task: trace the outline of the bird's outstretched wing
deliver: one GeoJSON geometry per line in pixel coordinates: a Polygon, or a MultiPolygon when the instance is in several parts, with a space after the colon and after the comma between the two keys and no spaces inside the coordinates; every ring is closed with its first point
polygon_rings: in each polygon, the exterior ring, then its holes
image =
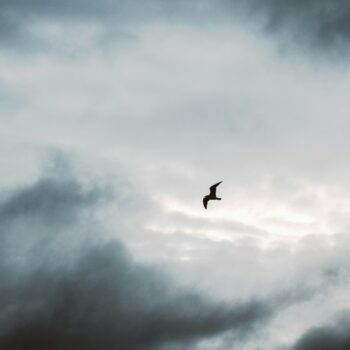
{"type": "Polygon", "coordinates": [[[207,204],[209,200],[208,196],[205,196],[203,199],[203,204],[205,208],[206,210],[207,208],[207,204]]]}
{"type": "Polygon", "coordinates": [[[218,185],[222,183],[222,181],[219,182],[215,184],[210,187],[210,195],[212,196],[216,196],[216,189],[218,185]]]}

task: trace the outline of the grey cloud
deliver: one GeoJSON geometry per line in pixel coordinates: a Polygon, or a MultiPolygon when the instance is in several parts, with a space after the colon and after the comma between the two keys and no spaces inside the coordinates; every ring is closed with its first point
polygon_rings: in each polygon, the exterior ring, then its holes
{"type": "Polygon", "coordinates": [[[301,44],[306,47],[326,52],[331,55],[335,55],[334,51],[348,49],[349,45],[350,31],[350,4],[344,0],[326,1],[328,0],[289,0],[285,1],[271,0],[264,0],[260,1],[252,0],[247,2],[245,8],[252,17],[263,15],[265,22],[266,29],[271,32],[281,34],[284,41],[284,46],[298,46],[301,44]]]}
{"type": "Polygon", "coordinates": [[[316,327],[308,331],[300,337],[300,338],[292,348],[294,350],[345,350],[350,348],[350,314],[343,314],[343,316],[339,318],[335,324],[331,326],[324,326],[316,327]]]}
{"type": "Polygon", "coordinates": [[[59,224],[66,221],[70,221],[77,216],[77,210],[81,210],[82,207],[90,205],[98,199],[99,192],[95,190],[92,192],[85,193],[75,181],[70,180],[57,183],[57,179],[45,178],[40,180],[31,187],[14,192],[8,200],[0,204],[0,222],[4,223],[9,220],[17,220],[24,217],[31,218],[39,216],[39,220],[52,224],[55,223],[59,224]]]}
{"type": "Polygon", "coordinates": [[[112,245],[92,249],[84,255],[74,267],[68,270],[54,269],[48,271],[44,268],[28,277],[28,279],[2,291],[2,304],[7,316],[0,339],[1,348],[6,349],[32,348],[41,349],[62,349],[66,348],[89,349],[109,348],[142,349],[154,347],[166,343],[184,343],[234,329],[240,333],[247,332],[255,323],[265,318],[268,313],[264,306],[259,303],[251,303],[229,307],[213,303],[195,294],[174,292],[149,269],[132,264],[124,250],[119,245],[112,245]]]}
{"type": "Polygon", "coordinates": [[[169,2],[163,2],[159,0],[154,0],[142,2],[121,0],[113,1],[109,0],[93,1],[74,0],[70,1],[65,0],[60,2],[52,1],[33,0],[27,1],[16,0],[14,1],[0,1],[0,8],[1,14],[0,21],[0,39],[3,46],[21,51],[46,50],[51,49],[60,50],[59,43],[50,43],[40,35],[46,33],[34,33],[30,30],[34,24],[47,21],[53,24],[57,24],[64,28],[66,24],[75,24],[77,25],[86,23],[99,25],[102,30],[98,35],[95,43],[97,47],[102,46],[108,47],[109,42],[116,38],[127,37],[133,36],[134,29],[146,21],[162,17],[170,18],[180,14],[184,14],[193,7],[184,1],[178,1],[175,6],[169,2]]]}
{"type": "Polygon", "coordinates": [[[350,33],[350,6],[346,0],[335,0],[331,2],[326,0],[288,0],[284,1],[272,0],[221,0],[217,2],[194,0],[190,2],[182,1],[175,2],[155,0],[150,0],[141,2],[120,0],[116,1],[104,0],[98,1],[84,1],[80,0],[55,2],[38,0],[24,1],[1,1],[0,8],[2,14],[0,22],[0,36],[3,44],[29,49],[30,45],[34,48],[40,48],[43,43],[40,39],[32,35],[27,29],[38,20],[48,20],[59,23],[63,21],[76,22],[91,22],[100,24],[106,32],[97,39],[104,45],[119,31],[126,33],[144,23],[161,19],[179,21],[193,25],[200,25],[207,23],[238,22],[242,16],[253,24],[254,28],[259,31],[264,28],[269,32],[281,34],[284,47],[304,47],[333,55],[348,48],[348,44],[350,33]],[[25,44],[28,39],[31,45],[25,44]],[[107,34],[113,31],[114,35],[107,34]]]}
{"type": "Polygon", "coordinates": [[[145,18],[154,18],[158,16],[165,16],[169,18],[176,15],[184,15],[187,13],[192,16],[198,13],[203,13],[211,7],[210,1],[196,1],[189,2],[184,0],[180,0],[175,3],[171,1],[153,0],[148,0],[141,2],[134,0],[102,0],[98,2],[89,0],[72,0],[74,1],[65,0],[58,2],[54,1],[34,0],[26,1],[18,0],[10,1],[1,1],[0,5],[6,13],[15,15],[18,14],[34,16],[47,16],[73,18],[80,18],[84,19],[88,18],[105,20],[111,17],[123,19],[128,19],[137,18],[141,20],[145,18]]]}
{"type": "Polygon", "coordinates": [[[0,304],[2,311],[0,318],[0,348],[9,350],[26,348],[45,349],[99,349],[103,348],[144,349],[157,348],[169,343],[186,345],[197,340],[228,333],[242,336],[253,333],[256,327],[273,315],[271,304],[261,301],[231,304],[216,302],[195,292],[181,290],[154,268],[135,263],[123,246],[116,241],[110,242],[103,240],[91,217],[91,210],[98,199],[105,196],[102,190],[85,188],[73,177],[48,176],[34,184],[13,192],[0,204],[0,233],[1,247],[0,270],[1,283],[0,290],[0,304]],[[83,230],[94,230],[92,239],[88,235],[78,244],[74,243],[77,235],[83,235],[83,230]],[[90,212],[84,216],[84,211],[90,212]]]}
{"type": "Polygon", "coordinates": [[[153,0],[142,3],[135,1],[128,1],[122,0],[116,1],[106,0],[102,0],[98,2],[92,1],[76,0],[72,1],[64,0],[59,2],[53,1],[34,0],[28,1],[14,0],[16,1],[2,1],[1,6],[10,13],[15,13],[39,15],[64,16],[67,17],[89,17],[94,18],[103,17],[116,14],[127,14],[132,15],[151,9],[156,10],[157,7],[161,7],[162,2],[153,0]]]}

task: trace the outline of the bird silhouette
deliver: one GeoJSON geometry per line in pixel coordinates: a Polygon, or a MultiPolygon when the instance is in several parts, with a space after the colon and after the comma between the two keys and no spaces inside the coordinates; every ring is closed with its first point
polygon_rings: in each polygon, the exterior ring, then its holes
{"type": "Polygon", "coordinates": [[[215,184],[210,187],[210,194],[205,196],[203,199],[203,204],[205,208],[206,209],[207,209],[207,205],[209,200],[221,200],[221,198],[218,198],[216,195],[216,189],[218,185],[222,183],[222,181],[219,182],[215,184]]]}

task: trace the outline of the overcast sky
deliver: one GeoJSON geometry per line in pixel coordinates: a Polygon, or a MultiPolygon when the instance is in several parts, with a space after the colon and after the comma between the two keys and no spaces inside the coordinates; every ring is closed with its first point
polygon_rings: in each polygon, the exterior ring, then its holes
{"type": "Polygon", "coordinates": [[[350,88],[350,6],[347,0],[189,0],[169,1],[99,0],[1,0],[0,5],[0,241],[0,348],[6,350],[32,349],[41,350],[85,349],[166,350],[186,349],[209,350],[338,350],[350,348],[350,156],[349,92],[350,88]],[[210,202],[206,211],[201,200],[213,183],[224,181],[217,189],[222,201],[210,202]]]}

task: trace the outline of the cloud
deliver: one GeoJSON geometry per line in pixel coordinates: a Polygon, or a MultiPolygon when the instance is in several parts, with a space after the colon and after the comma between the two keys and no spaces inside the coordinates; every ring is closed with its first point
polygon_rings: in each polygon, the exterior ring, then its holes
{"type": "Polygon", "coordinates": [[[100,199],[105,197],[104,191],[94,187],[89,188],[80,183],[73,175],[58,176],[58,174],[45,176],[32,185],[10,192],[0,205],[0,233],[1,247],[0,270],[1,283],[0,290],[0,304],[2,311],[0,319],[0,348],[9,350],[26,348],[45,349],[99,349],[104,348],[151,349],[168,344],[185,344],[228,333],[241,337],[252,334],[257,326],[270,317],[273,312],[270,304],[262,301],[251,301],[233,304],[217,302],[195,292],[181,289],[154,268],[136,263],[119,242],[103,240],[99,227],[92,218],[93,208],[100,199]]]}
{"type": "Polygon", "coordinates": [[[77,48],[83,49],[80,42],[84,36],[84,31],[94,43],[93,47],[105,46],[109,45],[108,41],[112,41],[116,38],[129,37],[134,35],[134,29],[148,21],[163,18],[169,18],[181,14],[185,14],[187,10],[191,10],[193,6],[189,5],[184,1],[179,1],[176,5],[158,0],[154,0],[142,2],[121,0],[113,1],[108,0],[94,1],[85,1],[79,0],[55,2],[51,1],[34,0],[24,1],[18,0],[14,1],[1,1],[0,8],[2,15],[0,19],[0,39],[3,46],[21,51],[46,50],[50,49],[59,50],[70,41],[77,48]],[[70,34],[67,38],[67,28],[70,34]],[[95,27],[96,31],[89,32],[95,27]],[[63,38],[64,44],[59,40],[63,38]],[[84,27],[86,23],[90,25],[84,27]]]}
{"type": "Polygon", "coordinates": [[[75,218],[78,210],[93,203],[97,199],[98,191],[84,193],[77,183],[70,180],[57,183],[57,179],[47,178],[43,178],[31,187],[15,191],[11,195],[11,197],[0,205],[0,221],[3,223],[22,218],[31,218],[38,217],[39,220],[51,225],[59,225],[75,218]]]}
{"type": "Polygon", "coordinates": [[[263,15],[263,19],[265,23],[265,28],[270,32],[281,34],[284,41],[284,46],[302,46],[310,48],[314,50],[332,55],[339,49],[343,51],[349,49],[350,27],[349,23],[350,15],[350,6],[348,2],[344,0],[327,1],[309,0],[286,0],[288,1],[265,0],[261,1],[251,0],[245,4],[249,14],[254,17],[263,15]]]}
{"type": "Polygon", "coordinates": [[[328,326],[322,326],[313,328],[304,333],[291,349],[296,350],[344,350],[350,348],[350,315],[347,313],[343,313],[343,315],[336,321],[334,325],[328,326]]]}
{"type": "Polygon", "coordinates": [[[134,265],[130,261],[123,248],[115,244],[89,250],[70,270],[53,269],[41,271],[30,275],[28,279],[15,285],[16,293],[12,287],[2,291],[3,309],[7,315],[6,323],[2,325],[2,332],[0,343],[3,349],[33,348],[40,349],[61,349],[73,347],[79,349],[98,349],[102,346],[106,348],[143,349],[167,343],[182,343],[216,335],[233,329],[240,333],[246,332],[257,321],[266,317],[268,311],[259,303],[252,303],[230,307],[209,302],[195,294],[174,292],[149,269],[134,265]]]}
{"type": "MultiPolygon", "coordinates": [[[[274,0],[258,0],[238,1],[234,0],[206,1],[194,0],[190,2],[182,1],[175,2],[155,0],[149,0],[142,2],[120,0],[116,1],[102,0],[98,2],[77,0],[56,2],[38,0],[18,1],[1,1],[0,8],[2,14],[0,22],[0,37],[3,45],[29,50],[46,47],[51,40],[45,40],[45,31],[49,30],[48,26],[40,28],[39,32],[34,30],[36,23],[56,23],[63,28],[73,24],[77,25],[71,32],[70,37],[78,35],[82,31],[88,32],[87,28],[79,28],[79,24],[88,23],[97,25],[101,30],[94,39],[97,46],[104,46],[115,38],[128,37],[133,37],[139,27],[151,22],[171,21],[192,26],[201,26],[205,23],[210,23],[219,26],[223,24],[233,23],[245,26],[249,19],[255,30],[260,31],[264,28],[269,32],[281,35],[284,47],[307,47],[309,51],[334,55],[348,49],[350,33],[350,7],[346,0],[335,0],[331,2],[324,0],[288,0],[283,2],[274,0]]],[[[56,43],[54,47],[58,48],[60,43],[57,36],[52,37],[56,43]]],[[[78,39],[75,44],[80,47],[78,39]]]]}

